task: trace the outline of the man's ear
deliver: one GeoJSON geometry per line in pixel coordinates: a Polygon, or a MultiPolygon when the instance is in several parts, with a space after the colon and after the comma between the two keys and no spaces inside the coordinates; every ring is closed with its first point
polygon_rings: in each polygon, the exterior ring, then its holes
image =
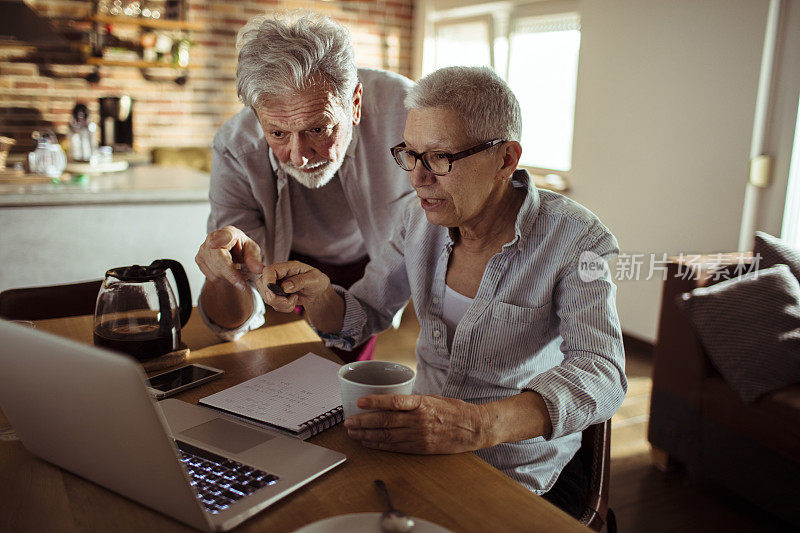
{"type": "Polygon", "coordinates": [[[361,115],[361,109],[363,89],[363,85],[359,82],[356,87],[354,91],[352,100],[353,108],[353,125],[357,125],[360,123],[361,115]]]}

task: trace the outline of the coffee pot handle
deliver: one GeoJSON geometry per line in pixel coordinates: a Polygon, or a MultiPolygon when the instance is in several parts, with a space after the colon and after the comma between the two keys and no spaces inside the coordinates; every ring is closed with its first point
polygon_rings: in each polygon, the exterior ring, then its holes
{"type": "Polygon", "coordinates": [[[180,323],[182,329],[188,321],[192,311],[192,302],[191,291],[187,275],[181,263],[175,260],[167,259],[160,259],[152,262],[149,267],[168,269],[172,271],[175,280],[177,284],[178,296],[178,303],[180,311],[180,323]]]}

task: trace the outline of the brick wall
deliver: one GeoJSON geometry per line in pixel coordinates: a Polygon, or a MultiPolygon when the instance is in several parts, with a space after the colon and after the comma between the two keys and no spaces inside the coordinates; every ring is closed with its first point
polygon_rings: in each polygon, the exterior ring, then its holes
{"type": "MultiPolygon", "coordinates": [[[[0,134],[18,140],[14,151],[29,151],[33,145],[30,135],[36,129],[49,128],[60,134],[66,134],[72,108],[77,101],[87,103],[95,123],[99,120],[98,97],[128,94],[134,99],[134,132],[136,149],[141,151],[160,146],[208,146],[216,129],[241,108],[235,93],[236,33],[251,16],[277,10],[303,8],[326,14],[340,21],[350,29],[359,66],[381,68],[409,76],[411,71],[412,27],[412,0],[341,0],[328,2],[313,0],[187,0],[187,20],[203,24],[203,30],[192,32],[191,64],[195,67],[188,71],[188,81],[183,85],[174,83],[175,73],[172,69],[147,69],[99,66],[100,81],[87,81],[97,68],[86,64],[79,43],[86,42],[89,23],[80,22],[92,14],[92,2],[87,0],[25,0],[28,5],[44,17],[73,44],[69,47],[17,47],[0,45],[0,134]]],[[[123,36],[133,30],[117,27],[114,32],[123,36]]]]}

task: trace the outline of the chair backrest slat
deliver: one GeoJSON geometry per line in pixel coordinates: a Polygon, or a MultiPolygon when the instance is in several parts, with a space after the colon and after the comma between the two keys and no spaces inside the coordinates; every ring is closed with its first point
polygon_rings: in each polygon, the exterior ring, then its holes
{"type": "Polygon", "coordinates": [[[578,452],[582,454],[581,458],[585,469],[586,476],[589,481],[589,489],[586,507],[580,521],[589,528],[595,531],[600,531],[605,523],[609,512],[608,503],[610,472],[611,420],[590,426],[583,431],[581,447],[578,452]]]}
{"type": "Polygon", "coordinates": [[[0,293],[0,317],[10,320],[37,320],[94,314],[96,301],[103,280],[93,280],[93,281],[61,285],[10,289],[0,293]]]}

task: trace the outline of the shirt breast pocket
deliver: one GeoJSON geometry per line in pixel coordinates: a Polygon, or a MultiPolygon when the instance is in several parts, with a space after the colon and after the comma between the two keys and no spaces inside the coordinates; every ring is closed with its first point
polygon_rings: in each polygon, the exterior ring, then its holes
{"type": "Polygon", "coordinates": [[[487,357],[485,369],[492,379],[502,381],[504,385],[515,387],[528,381],[532,376],[524,375],[533,365],[533,357],[559,333],[556,326],[550,323],[553,319],[551,301],[539,307],[523,307],[495,300],[492,305],[484,333],[484,340],[489,342],[483,347],[487,357]]]}
{"type": "Polygon", "coordinates": [[[549,323],[551,304],[550,302],[538,307],[523,307],[499,301],[495,301],[492,307],[492,320],[502,322],[506,322],[520,324],[536,324],[549,323]]]}

